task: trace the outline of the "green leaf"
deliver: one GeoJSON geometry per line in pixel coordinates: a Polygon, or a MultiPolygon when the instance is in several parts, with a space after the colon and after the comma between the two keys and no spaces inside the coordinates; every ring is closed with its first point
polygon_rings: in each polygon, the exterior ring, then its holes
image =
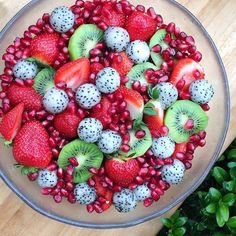
{"type": "Polygon", "coordinates": [[[225,159],[225,155],[223,154],[219,157],[218,162],[224,161],[225,159]]]}
{"type": "Polygon", "coordinates": [[[234,217],[229,218],[228,222],[226,223],[228,227],[235,229],[236,229],[236,216],[232,216],[234,217]]]}
{"type": "Polygon", "coordinates": [[[232,192],[236,193],[236,180],[231,180],[233,181],[224,182],[223,185],[224,189],[229,190],[227,191],[232,192]]]}
{"type": "Polygon", "coordinates": [[[30,173],[34,173],[38,171],[40,169],[32,167],[27,167],[23,166],[21,169],[21,174],[24,175],[28,175],[30,173]]]}
{"type": "Polygon", "coordinates": [[[180,215],[180,211],[178,210],[171,216],[171,220],[174,222],[178,219],[180,215]]]}
{"type": "Polygon", "coordinates": [[[222,197],[221,193],[220,192],[220,191],[215,188],[213,188],[213,187],[209,189],[209,193],[212,200],[212,201],[216,202],[220,200],[222,197]]]}
{"type": "Polygon", "coordinates": [[[214,167],[212,174],[212,175],[215,179],[217,182],[217,183],[221,184],[225,181],[229,179],[229,175],[228,174],[223,168],[219,167],[214,167]]]}
{"type": "Polygon", "coordinates": [[[158,114],[157,111],[156,111],[152,108],[144,108],[144,112],[143,113],[150,116],[153,116],[158,114]]]}
{"type": "Polygon", "coordinates": [[[224,232],[217,232],[212,235],[213,236],[226,236],[224,232]]]}
{"type": "Polygon", "coordinates": [[[216,220],[219,227],[223,227],[225,223],[225,221],[224,221],[220,211],[219,208],[216,213],[216,220]]]}
{"type": "Polygon", "coordinates": [[[181,217],[177,219],[174,225],[174,227],[176,227],[177,228],[182,226],[185,225],[188,220],[188,218],[186,217],[181,217]]]}
{"type": "Polygon", "coordinates": [[[162,218],[161,221],[163,224],[165,226],[170,229],[172,228],[172,223],[170,219],[166,218],[162,218]]]}
{"type": "Polygon", "coordinates": [[[225,204],[228,206],[233,206],[236,200],[236,195],[232,193],[229,193],[225,195],[222,200],[224,203],[225,204]]]}
{"type": "Polygon", "coordinates": [[[184,227],[179,228],[175,229],[173,231],[173,236],[183,236],[185,234],[186,230],[184,227]]]}
{"type": "Polygon", "coordinates": [[[12,141],[7,141],[7,139],[4,143],[4,145],[8,147],[12,146],[12,141]]]}
{"type": "Polygon", "coordinates": [[[200,231],[204,231],[207,227],[204,222],[201,222],[197,224],[197,230],[200,231]]]}
{"type": "Polygon", "coordinates": [[[227,155],[229,159],[236,159],[236,149],[231,149],[228,153],[228,155],[227,155]]]}
{"type": "Polygon", "coordinates": [[[211,204],[207,205],[206,210],[208,213],[213,214],[215,213],[217,208],[216,203],[209,203],[211,204]]]}
{"type": "Polygon", "coordinates": [[[153,87],[153,89],[150,85],[148,89],[148,94],[150,98],[157,100],[159,97],[159,92],[157,88],[158,87],[153,87]]]}
{"type": "Polygon", "coordinates": [[[234,167],[230,169],[230,175],[232,179],[236,179],[236,167],[234,167]]]}
{"type": "Polygon", "coordinates": [[[226,205],[222,202],[219,203],[219,208],[218,209],[221,215],[221,216],[225,222],[227,222],[229,218],[229,209],[227,205],[226,205]]]}
{"type": "Polygon", "coordinates": [[[230,162],[226,165],[230,168],[232,168],[236,167],[236,162],[230,162]]]}
{"type": "Polygon", "coordinates": [[[143,115],[141,115],[136,119],[135,119],[133,123],[133,127],[135,130],[139,129],[142,125],[146,126],[146,124],[142,121],[143,117],[143,115]]]}

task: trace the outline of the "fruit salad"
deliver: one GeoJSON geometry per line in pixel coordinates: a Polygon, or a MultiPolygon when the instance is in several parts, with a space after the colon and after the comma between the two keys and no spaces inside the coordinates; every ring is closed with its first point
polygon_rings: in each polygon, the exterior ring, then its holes
{"type": "Polygon", "coordinates": [[[159,200],[172,185],[180,183],[186,171],[191,168],[191,162],[196,148],[205,146],[206,129],[208,122],[207,112],[210,108],[209,103],[214,94],[213,86],[208,81],[201,64],[202,54],[197,49],[193,36],[188,35],[172,22],[164,23],[162,17],[151,7],[147,9],[142,5],[134,6],[126,0],[99,0],[89,1],[77,0],[73,6],[58,6],[49,13],[45,13],[35,24],[28,27],[21,38],[17,37],[2,56],[6,66],[0,76],[1,82],[0,132],[6,144],[11,147],[15,161],[15,167],[37,185],[42,194],[52,198],[57,203],[66,202],[84,205],[88,212],[102,213],[113,207],[119,212],[124,213],[133,211],[139,203],[147,207],[159,200]]]}

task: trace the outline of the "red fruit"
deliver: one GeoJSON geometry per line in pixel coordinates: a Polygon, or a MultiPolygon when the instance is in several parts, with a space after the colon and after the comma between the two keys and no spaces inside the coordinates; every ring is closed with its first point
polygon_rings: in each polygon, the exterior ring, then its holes
{"type": "Polygon", "coordinates": [[[131,41],[138,40],[147,41],[153,36],[156,31],[157,27],[157,22],[149,16],[146,14],[141,12],[135,11],[137,12],[133,12],[128,18],[126,22],[126,29],[128,32],[130,36],[131,41]]]}
{"type": "Polygon", "coordinates": [[[46,64],[48,64],[50,65],[54,63],[59,53],[58,45],[59,35],[56,33],[44,33],[40,35],[35,37],[31,42],[30,48],[31,56],[46,64]]]}
{"type": "Polygon", "coordinates": [[[104,128],[107,127],[108,123],[108,120],[110,120],[109,110],[111,109],[111,103],[108,98],[104,97],[101,99],[101,103],[100,101],[99,106],[96,106],[92,108],[91,117],[95,118],[99,120],[100,120],[103,125],[104,128]]]}
{"type": "Polygon", "coordinates": [[[37,121],[30,121],[23,126],[17,134],[14,141],[13,148],[13,154],[15,159],[18,163],[28,167],[45,168],[50,162],[52,158],[52,153],[49,146],[49,136],[47,132],[41,123],[37,121]]]}
{"type": "Polygon", "coordinates": [[[139,170],[140,170],[138,162],[137,163],[136,159],[130,159],[126,161],[116,158],[112,158],[114,159],[110,159],[105,162],[105,169],[107,174],[111,180],[123,187],[127,187],[130,183],[132,183],[134,179],[138,174],[139,170]]]}
{"type": "Polygon", "coordinates": [[[24,104],[22,103],[20,103],[6,114],[3,118],[0,124],[0,132],[6,141],[11,142],[15,137],[21,125],[23,110],[24,112],[24,104]]]}
{"type": "Polygon", "coordinates": [[[175,150],[173,154],[172,153],[172,157],[176,157],[176,154],[179,153],[186,153],[187,145],[187,143],[185,142],[183,143],[176,143],[175,148],[175,150]]]}
{"type": "Polygon", "coordinates": [[[91,73],[95,73],[96,74],[105,67],[100,63],[96,62],[95,62],[91,64],[91,68],[89,69],[91,69],[91,73]]]}
{"type": "Polygon", "coordinates": [[[77,136],[77,129],[81,119],[79,116],[75,114],[70,111],[67,110],[55,116],[54,121],[54,126],[57,131],[63,136],[66,138],[70,139],[78,137],[77,136]]]}
{"type": "Polygon", "coordinates": [[[7,92],[7,96],[9,99],[12,105],[15,106],[19,104],[19,103],[23,103],[26,110],[33,110],[37,111],[42,110],[42,101],[41,96],[33,89],[35,88],[22,86],[16,84],[12,84],[9,88],[7,92]]]}
{"type": "Polygon", "coordinates": [[[144,115],[144,121],[148,127],[153,137],[155,137],[160,136],[162,132],[162,128],[164,124],[164,111],[161,106],[161,103],[159,101],[155,100],[152,100],[148,102],[151,102],[154,106],[154,110],[158,113],[155,115],[151,115],[153,116],[148,115],[144,115]]]}
{"type": "Polygon", "coordinates": [[[67,63],[60,68],[55,75],[54,82],[55,80],[55,84],[62,82],[62,81],[66,83],[67,85],[67,87],[71,88],[74,90],[75,90],[81,85],[89,82],[90,68],[90,63],[88,59],[86,58],[80,58],[76,60],[68,63],[67,63]]]}
{"type": "Polygon", "coordinates": [[[120,75],[122,76],[126,76],[129,71],[130,71],[133,66],[133,63],[126,54],[125,52],[123,52],[119,53],[119,55],[121,60],[117,60],[117,57],[114,57],[112,64],[112,67],[117,70],[120,75]]]}
{"type": "Polygon", "coordinates": [[[180,93],[180,97],[182,97],[181,94],[189,94],[189,87],[192,82],[197,79],[203,79],[205,74],[204,73],[203,69],[200,64],[199,64],[192,59],[188,58],[185,58],[178,61],[174,68],[170,78],[170,82],[174,84],[175,86],[180,80],[184,80],[185,82],[183,87],[180,93]],[[194,75],[198,74],[198,76],[197,77],[194,75]]]}
{"type": "Polygon", "coordinates": [[[127,88],[124,86],[120,86],[120,87],[117,91],[117,93],[121,93],[123,95],[125,102],[126,100],[127,105],[126,109],[130,112],[130,115],[133,120],[139,117],[142,113],[144,108],[144,104],[143,97],[136,91],[132,89],[127,88]]]}
{"type": "Polygon", "coordinates": [[[98,176],[93,176],[93,178],[95,182],[95,187],[97,196],[100,196],[105,198],[106,200],[106,202],[102,204],[102,208],[104,211],[108,209],[112,204],[113,192],[109,189],[103,186],[101,183],[102,178],[98,176]]]}
{"type": "Polygon", "coordinates": [[[112,3],[108,2],[106,2],[103,6],[103,7],[101,15],[101,20],[108,26],[124,27],[126,19],[125,14],[123,13],[119,13],[114,10],[112,3]]]}

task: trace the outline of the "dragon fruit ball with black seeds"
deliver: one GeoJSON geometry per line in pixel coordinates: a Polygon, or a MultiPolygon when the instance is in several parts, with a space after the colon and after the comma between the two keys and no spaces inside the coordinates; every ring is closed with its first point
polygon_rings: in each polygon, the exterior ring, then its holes
{"type": "Polygon", "coordinates": [[[69,101],[69,99],[67,93],[64,91],[56,88],[52,88],[46,92],[43,98],[43,103],[45,110],[49,112],[49,113],[56,114],[60,113],[66,109],[68,105],[69,101]]]}
{"type": "Polygon", "coordinates": [[[87,183],[80,183],[76,185],[74,190],[74,194],[77,202],[83,205],[86,205],[94,202],[97,196],[96,195],[96,191],[94,187],[90,187],[87,183]]]}
{"type": "Polygon", "coordinates": [[[151,195],[151,190],[148,188],[147,184],[142,184],[144,185],[138,185],[133,191],[136,197],[137,201],[142,201],[150,197],[151,195]]]}
{"type": "Polygon", "coordinates": [[[41,188],[52,187],[56,186],[57,182],[57,175],[56,171],[50,171],[46,169],[43,169],[39,171],[37,180],[38,184],[41,188]]]}

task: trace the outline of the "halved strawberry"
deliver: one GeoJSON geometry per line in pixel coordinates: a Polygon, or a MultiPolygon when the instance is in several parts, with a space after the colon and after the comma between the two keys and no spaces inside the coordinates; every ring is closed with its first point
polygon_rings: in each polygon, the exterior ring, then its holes
{"type": "Polygon", "coordinates": [[[93,107],[91,113],[91,117],[95,118],[99,120],[100,120],[103,125],[104,129],[105,128],[108,126],[109,122],[111,119],[110,114],[109,116],[109,111],[111,107],[111,103],[107,97],[103,97],[100,102],[98,106],[93,107]]]}
{"type": "Polygon", "coordinates": [[[126,108],[130,113],[131,118],[134,120],[138,118],[143,113],[144,105],[144,101],[142,96],[136,91],[128,88],[122,85],[117,91],[118,94],[119,92],[123,95],[124,99],[125,100],[127,104],[127,108],[126,108]]]}
{"type": "Polygon", "coordinates": [[[181,98],[185,98],[184,97],[185,94],[189,94],[189,87],[192,82],[197,79],[203,79],[205,74],[204,73],[202,66],[196,62],[192,59],[188,58],[184,58],[177,62],[177,63],[174,68],[169,81],[178,87],[178,83],[180,80],[184,80],[185,82],[184,86],[179,94],[181,98]]]}
{"type": "Polygon", "coordinates": [[[144,115],[144,121],[148,127],[153,137],[157,137],[161,135],[161,128],[163,127],[164,121],[164,111],[162,108],[160,101],[154,100],[150,100],[149,103],[153,104],[153,109],[158,113],[155,115],[144,115]]]}
{"type": "Polygon", "coordinates": [[[0,132],[4,139],[10,143],[12,142],[12,141],[15,137],[21,125],[23,110],[24,112],[24,103],[20,103],[6,114],[3,118],[0,124],[0,132]]]}
{"type": "Polygon", "coordinates": [[[121,52],[120,54],[119,52],[119,57],[114,57],[113,61],[112,62],[112,67],[117,70],[120,75],[122,76],[126,76],[129,71],[131,70],[134,63],[131,60],[127,55],[125,52],[121,52]]]}
{"type": "Polygon", "coordinates": [[[89,82],[90,68],[90,63],[88,59],[86,58],[80,58],[76,60],[68,63],[67,63],[60,68],[55,75],[54,79],[55,83],[56,84],[63,81],[64,82],[66,83],[68,87],[74,89],[72,90],[76,90],[81,85],[89,82]]]}
{"type": "Polygon", "coordinates": [[[115,10],[113,4],[110,2],[105,2],[102,9],[101,17],[102,21],[108,25],[108,26],[123,27],[124,27],[126,19],[126,18],[124,13],[120,13],[115,10]]]}
{"type": "Polygon", "coordinates": [[[31,56],[37,59],[41,62],[47,64],[52,65],[55,61],[56,60],[59,53],[58,45],[59,35],[56,33],[43,33],[33,39],[30,46],[30,50],[31,56]]]}

